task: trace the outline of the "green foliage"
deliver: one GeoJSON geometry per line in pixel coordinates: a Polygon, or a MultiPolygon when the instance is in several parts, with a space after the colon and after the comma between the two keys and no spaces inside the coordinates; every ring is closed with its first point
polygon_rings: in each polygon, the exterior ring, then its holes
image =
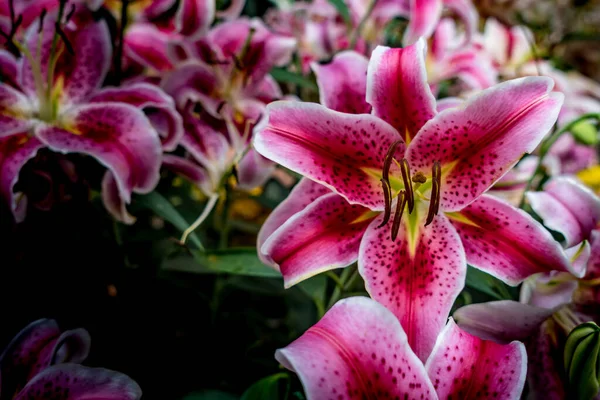
{"type": "Polygon", "coordinates": [[[285,373],[278,373],[262,379],[257,382],[245,391],[240,400],[252,400],[283,399],[287,399],[289,394],[290,384],[289,374],[285,373]]]}
{"type": "Polygon", "coordinates": [[[284,68],[273,68],[270,73],[273,78],[278,82],[283,83],[290,83],[310,90],[317,91],[318,88],[315,82],[302,75],[298,73],[292,72],[284,68]]]}

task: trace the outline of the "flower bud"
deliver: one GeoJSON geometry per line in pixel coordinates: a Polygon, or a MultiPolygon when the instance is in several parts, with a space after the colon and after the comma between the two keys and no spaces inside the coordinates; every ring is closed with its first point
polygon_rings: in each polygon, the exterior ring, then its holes
{"type": "Polygon", "coordinates": [[[575,398],[585,400],[594,398],[598,393],[600,389],[600,327],[592,322],[587,322],[579,325],[573,329],[566,339],[564,350],[564,364],[569,392],[575,398]]]}

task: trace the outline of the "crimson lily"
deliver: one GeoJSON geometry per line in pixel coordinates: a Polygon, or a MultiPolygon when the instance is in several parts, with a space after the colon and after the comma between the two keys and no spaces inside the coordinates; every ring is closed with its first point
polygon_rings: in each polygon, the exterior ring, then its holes
{"type": "Polygon", "coordinates": [[[90,346],[90,338],[88,332],[83,329],[78,329],[62,332],[54,320],[43,319],[34,322],[23,329],[9,344],[0,357],[0,372],[1,376],[0,397],[21,400],[36,398],[49,398],[60,400],[91,398],[100,398],[108,400],[135,400],[141,398],[141,390],[137,384],[126,375],[101,368],[90,368],[78,364],[88,357],[90,346]]]}
{"type": "Polygon", "coordinates": [[[433,351],[424,364],[412,350],[403,327],[391,312],[373,300],[362,297],[354,297],[338,301],[321,320],[288,346],[276,351],[275,358],[287,368],[297,373],[303,384],[307,399],[340,398],[356,398],[373,399],[377,398],[446,399],[452,398],[469,399],[491,398],[504,399],[518,399],[524,387],[526,368],[526,356],[523,344],[518,342],[502,345],[482,340],[463,331],[451,319],[437,337],[433,351]]]}
{"type": "Polygon", "coordinates": [[[21,168],[42,146],[61,153],[84,153],[94,157],[107,168],[116,186],[117,197],[125,203],[129,203],[132,192],[147,193],[158,183],[162,149],[160,138],[149,117],[161,126],[168,148],[179,134],[170,100],[158,88],[134,87],[104,91],[98,90],[110,67],[111,53],[108,26],[102,21],[94,22],[88,11],[79,9],[61,29],[64,40],[60,40],[54,22],[57,17],[47,17],[42,28],[37,24],[30,26],[22,46],[24,57],[18,62],[7,55],[0,58],[4,66],[0,69],[16,74],[0,84],[0,193],[9,204],[18,221],[23,216],[18,210],[18,196],[12,192],[21,168]],[[168,121],[175,121],[173,126],[168,121]]]}
{"type": "MultiPolygon", "coordinates": [[[[368,64],[366,101],[372,106],[374,115],[341,113],[316,104],[295,102],[274,102],[267,107],[268,118],[255,135],[254,146],[259,153],[312,180],[301,183],[273,215],[273,221],[265,224],[259,238],[259,250],[263,259],[280,269],[286,288],[322,271],[346,266],[356,261],[370,295],[393,311],[406,331],[412,348],[422,360],[426,359],[456,297],[464,285],[466,262],[515,285],[533,273],[548,270],[568,270],[569,264],[560,247],[543,227],[526,213],[484,193],[514,165],[522,155],[536,147],[555,121],[562,101],[562,95],[551,93],[552,81],[547,78],[525,78],[504,83],[483,91],[458,107],[451,107],[438,113],[426,78],[424,56],[424,40],[403,49],[377,48],[368,64]]],[[[335,90],[346,86],[333,80],[324,80],[320,87],[335,90]]],[[[354,108],[364,110],[362,102],[354,108]]],[[[351,94],[347,99],[361,99],[351,94]]]]}

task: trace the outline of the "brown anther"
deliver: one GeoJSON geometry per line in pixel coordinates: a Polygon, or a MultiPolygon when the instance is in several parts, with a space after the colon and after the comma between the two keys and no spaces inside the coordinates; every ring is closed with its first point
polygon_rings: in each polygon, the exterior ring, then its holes
{"type": "Polygon", "coordinates": [[[66,34],[62,29],[62,28],[58,22],[56,22],[55,27],[57,35],[58,35],[63,42],[69,54],[74,55],[74,50],[66,34]]]}
{"type": "Polygon", "coordinates": [[[404,142],[402,140],[398,140],[391,145],[384,159],[384,162],[382,174],[382,179],[383,179],[389,183],[389,171],[397,148],[397,146],[404,142]]]}
{"type": "Polygon", "coordinates": [[[387,224],[390,218],[391,214],[391,205],[392,197],[391,190],[390,186],[388,182],[382,178],[381,180],[384,193],[384,197],[385,205],[384,215],[382,223],[377,227],[380,228],[387,224]]]}
{"type": "Polygon", "coordinates": [[[412,213],[414,206],[414,194],[410,177],[410,167],[408,161],[404,158],[400,161],[401,167],[402,176],[406,192],[408,207],[409,213],[412,213]]]}
{"type": "Polygon", "coordinates": [[[435,161],[433,165],[432,178],[432,188],[430,198],[430,202],[427,216],[425,226],[429,225],[433,220],[434,216],[439,212],[441,181],[441,166],[439,162],[435,161]]]}
{"type": "Polygon", "coordinates": [[[393,242],[396,239],[399,231],[401,220],[407,201],[407,197],[406,193],[403,189],[399,194],[397,201],[395,213],[393,223],[392,225],[391,238],[393,242]]]}
{"type": "Polygon", "coordinates": [[[76,10],[76,8],[75,4],[71,4],[71,7],[65,18],[65,23],[69,22],[73,16],[76,10]]]}
{"type": "Polygon", "coordinates": [[[427,179],[423,173],[419,171],[412,177],[412,182],[422,184],[426,182],[427,180],[427,179]]]}
{"type": "Polygon", "coordinates": [[[42,32],[45,18],[47,14],[47,9],[45,8],[43,8],[40,14],[39,21],[38,34],[40,34],[42,32]]]}

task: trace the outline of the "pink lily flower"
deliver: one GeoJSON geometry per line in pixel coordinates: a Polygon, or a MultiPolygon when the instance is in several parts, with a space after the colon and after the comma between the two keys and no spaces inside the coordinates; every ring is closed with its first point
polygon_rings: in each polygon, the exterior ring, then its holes
{"type": "MultiPolygon", "coordinates": [[[[117,88],[111,93],[97,92],[109,69],[111,56],[109,31],[104,21],[94,22],[86,11],[75,14],[62,29],[69,43],[55,39],[54,23],[48,16],[42,30],[34,24],[28,29],[23,47],[25,55],[18,63],[8,57],[1,58],[11,65],[5,69],[19,71],[16,78],[9,80],[16,83],[16,87],[0,82],[0,146],[2,153],[0,160],[0,191],[18,220],[23,217],[17,211],[18,196],[12,192],[21,167],[43,147],[62,153],[82,153],[90,155],[103,164],[114,178],[119,198],[129,204],[132,192],[147,193],[158,183],[162,149],[159,135],[143,111],[133,106],[150,102],[148,94],[139,88],[124,89],[130,93],[118,95],[117,88]],[[147,99],[141,104],[133,99],[147,99]]],[[[168,101],[160,92],[150,88],[149,92],[162,97],[153,107],[165,106],[168,101]]],[[[159,113],[157,121],[167,120],[172,113],[159,113]]]]}
{"type": "MultiPolygon", "coordinates": [[[[271,217],[280,223],[268,223],[259,239],[259,249],[263,258],[282,272],[285,286],[289,287],[320,272],[349,265],[356,261],[370,295],[394,312],[407,332],[411,346],[422,360],[426,359],[457,295],[463,287],[467,262],[515,285],[533,273],[548,270],[568,270],[569,265],[560,247],[543,227],[526,213],[483,193],[514,166],[523,153],[532,151],[551,127],[562,102],[562,95],[551,93],[552,81],[547,78],[528,78],[507,82],[483,91],[456,108],[450,108],[438,113],[426,78],[424,56],[425,44],[423,40],[403,49],[377,48],[369,62],[366,83],[366,101],[373,107],[373,115],[341,113],[316,104],[293,102],[274,102],[267,107],[268,118],[255,135],[254,145],[257,152],[312,180],[300,185],[271,217]]],[[[321,89],[340,90],[344,85],[332,79],[320,83],[321,89]]],[[[349,99],[361,98],[350,94],[349,99]]],[[[364,110],[358,103],[354,108],[364,110]]]]}
{"type": "Polygon", "coordinates": [[[120,373],[101,368],[90,368],[78,364],[88,357],[90,346],[90,338],[88,332],[83,329],[78,329],[62,332],[54,320],[43,319],[34,322],[23,329],[9,344],[0,357],[0,371],[2,378],[0,386],[0,397],[21,400],[36,398],[49,398],[60,400],[87,398],[100,398],[108,400],[138,400],[141,396],[141,389],[130,377],[120,373]]]}
{"type": "Polygon", "coordinates": [[[461,330],[451,318],[437,338],[432,353],[424,364],[412,350],[403,327],[389,310],[369,298],[353,297],[338,301],[321,320],[288,346],[275,352],[275,357],[285,367],[297,373],[303,385],[307,399],[346,398],[450,399],[455,398],[468,400],[485,398],[518,399],[523,389],[526,371],[526,354],[523,344],[518,342],[502,345],[480,339],[461,330]]]}
{"type": "Polygon", "coordinates": [[[510,301],[500,301],[470,305],[459,309],[453,314],[458,324],[465,330],[482,338],[504,343],[511,340],[522,340],[526,342],[530,362],[528,376],[530,387],[534,394],[549,399],[567,399],[561,372],[563,368],[561,357],[565,338],[573,328],[581,323],[599,319],[600,315],[597,310],[600,299],[598,288],[600,272],[600,232],[596,229],[600,214],[600,199],[582,185],[569,178],[558,177],[551,179],[542,192],[528,192],[527,197],[536,213],[542,217],[546,226],[563,234],[567,240],[565,253],[569,257],[574,273],[556,272],[537,274],[525,280],[521,289],[520,302],[510,301]],[[557,216],[559,212],[567,215],[557,216]]]}

